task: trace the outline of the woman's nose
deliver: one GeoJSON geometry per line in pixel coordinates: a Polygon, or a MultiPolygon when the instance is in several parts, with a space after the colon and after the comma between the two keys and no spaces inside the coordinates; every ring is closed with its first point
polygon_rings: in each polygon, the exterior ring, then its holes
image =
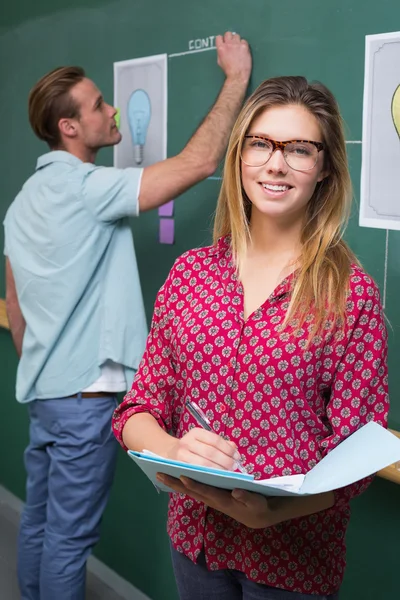
{"type": "Polygon", "coordinates": [[[272,154],[269,160],[265,165],[268,171],[272,171],[286,173],[288,169],[288,167],[283,154],[282,150],[276,149],[272,154]]]}

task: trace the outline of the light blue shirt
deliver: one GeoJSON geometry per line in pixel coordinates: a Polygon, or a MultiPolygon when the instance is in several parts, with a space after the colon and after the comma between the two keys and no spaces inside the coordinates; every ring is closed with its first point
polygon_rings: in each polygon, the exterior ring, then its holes
{"type": "Polygon", "coordinates": [[[138,195],[142,169],[128,168],[97,167],[63,151],[53,151],[38,158],[36,171],[26,183],[8,210],[5,220],[5,253],[8,257],[13,271],[19,303],[26,323],[22,352],[17,374],[16,395],[19,402],[73,395],[89,386],[100,376],[102,363],[109,359],[124,366],[129,389],[143,353],[147,335],[147,326],[132,236],[127,217],[138,215],[138,195]]]}

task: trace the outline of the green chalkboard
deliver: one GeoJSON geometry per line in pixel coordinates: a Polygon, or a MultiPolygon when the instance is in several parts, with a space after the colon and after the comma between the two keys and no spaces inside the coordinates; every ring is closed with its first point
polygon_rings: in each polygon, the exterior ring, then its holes
{"type": "MultiPolygon", "coordinates": [[[[224,77],[217,66],[215,50],[191,53],[212,36],[230,29],[238,32],[248,40],[252,48],[254,67],[250,89],[254,89],[264,78],[284,74],[300,74],[323,81],[337,96],[347,127],[348,150],[356,200],[347,236],[350,245],[385,294],[387,315],[390,322],[390,353],[391,427],[400,430],[400,312],[397,296],[400,292],[400,233],[358,227],[358,199],[362,148],[361,137],[365,35],[390,31],[400,27],[400,3],[390,0],[301,0],[274,1],[270,0],[38,0],[20,0],[3,7],[0,25],[0,93],[1,123],[0,152],[2,169],[0,203],[1,218],[26,178],[33,172],[37,156],[47,150],[30,132],[27,117],[27,95],[34,82],[47,71],[62,64],[81,64],[111,103],[113,98],[113,62],[137,57],[167,53],[168,57],[168,154],[172,155],[181,149],[215,99],[224,77]]],[[[166,600],[176,598],[167,552],[168,547],[164,524],[166,497],[158,497],[151,485],[137,472],[122,453],[97,555],[155,600],[166,600]]],[[[355,503],[355,523],[350,529],[349,571],[345,581],[343,600],[396,598],[398,591],[390,573],[397,571],[395,546],[400,532],[395,506],[399,506],[400,488],[379,480],[373,486],[373,491],[355,503]],[[365,521],[371,513],[378,524],[373,531],[377,554],[361,553],[362,569],[358,562],[358,540],[362,540],[365,521]],[[382,507],[389,492],[392,500],[386,511],[382,507]],[[375,582],[371,575],[374,571],[386,574],[375,582]]],[[[219,180],[208,179],[178,199],[175,205],[176,240],[173,246],[158,244],[159,217],[156,212],[144,214],[132,224],[147,314],[150,320],[155,295],[177,255],[191,247],[209,243],[212,218],[219,187],[219,180]]],[[[17,405],[13,396],[16,362],[8,332],[0,331],[2,398],[0,405],[0,482],[22,497],[24,493],[22,452],[27,439],[27,421],[24,408],[17,405]],[[8,451],[12,444],[14,449],[14,459],[8,451]]],[[[98,164],[112,165],[112,150],[100,152],[98,164]]],[[[4,296],[4,270],[0,274],[0,297],[4,296]]]]}

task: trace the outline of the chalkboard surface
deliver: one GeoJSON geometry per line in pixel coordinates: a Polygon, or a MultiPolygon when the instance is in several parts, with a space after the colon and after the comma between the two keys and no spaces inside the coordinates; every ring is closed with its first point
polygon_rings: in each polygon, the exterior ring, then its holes
{"type": "MultiPolygon", "coordinates": [[[[400,3],[393,0],[331,0],[274,1],[268,0],[117,0],[19,0],[3,7],[0,28],[1,185],[0,214],[2,218],[20,187],[33,171],[37,156],[47,151],[30,130],[27,118],[27,98],[30,88],[41,75],[58,65],[81,64],[109,101],[113,101],[113,62],[164,53],[168,54],[168,154],[173,155],[181,149],[214,101],[224,77],[217,66],[213,39],[216,34],[229,30],[237,31],[249,41],[255,62],[249,92],[267,77],[285,74],[298,74],[324,82],[337,96],[347,127],[348,152],[356,199],[346,238],[364,266],[379,284],[389,321],[390,355],[391,428],[400,428],[400,232],[359,228],[357,202],[359,187],[362,146],[361,141],[365,35],[400,29],[400,3]]],[[[164,503],[121,454],[118,475],[105,521],[106,536],[102,538],[98,551],[105,560],[153,597],[162,599],[175,597],[166,550],[163,520],[164,503]],[[152,521],[143,520],[144,505],[155,515],[152,521]],[[147,560],[138,567],[143,543],[147,560]],[[145,542],[155,537],[160,540],[159,545],[145,542]],[[159,564],[158,578],[154,578],[154,567],[159,564]]],[[[171,246],[158,244],[158,212],[144,214],[132,224],[147,314],[150,320],[155,296],[176,256],[191,247],[209,243],[212,219],[219,188],[219,179],[208,179],[194,188],[175,202],[176,242],[171,246]]],[[[0,437],[0,455],[7,456],[10,445],[15,449],[15,459],[1,461],[1,482],[23,497],[22,451],[26,441],[27,422],[24,408],[16,405],[13,394],[16,364],[8,331],[0,334],[2,397],[0,405],[0,421],[5,429],[0,437]]],[[[358,582],[346,598],[394,598],[394,591],[378,589],[368,586],[361,592],[358,582]]],[[[100,152],[98,164],[112,165],[112,149],[100,152]]],[[[0,274],[0,296],[4,298],[4,269],[0,274]]],[[[383,573],[384,565],[374,558],[374,570],[383,573]]]]}

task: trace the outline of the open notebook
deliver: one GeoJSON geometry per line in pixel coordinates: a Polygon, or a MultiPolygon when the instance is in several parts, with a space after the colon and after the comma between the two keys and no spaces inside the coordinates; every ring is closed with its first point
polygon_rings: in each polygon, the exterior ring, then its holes
{"type": "Polygon", "coordinates": [[[178,478],[183,475],[202,483],[229,490],[239,488],[269,496],[300,496],[326,492],[343,487],[370,475],[400,460],[400,439],[376,423],[370,422],[355,432],[334,449],[306,474],[302,474],[258,480],[251,475],[202,467],[195,465],[166,459],[146,450],[140,453],[128,450],[128,455],[136,463],[159,490],[170,492],[170,488],[158,482],[155,475],[159,472],[178,478]]]}

